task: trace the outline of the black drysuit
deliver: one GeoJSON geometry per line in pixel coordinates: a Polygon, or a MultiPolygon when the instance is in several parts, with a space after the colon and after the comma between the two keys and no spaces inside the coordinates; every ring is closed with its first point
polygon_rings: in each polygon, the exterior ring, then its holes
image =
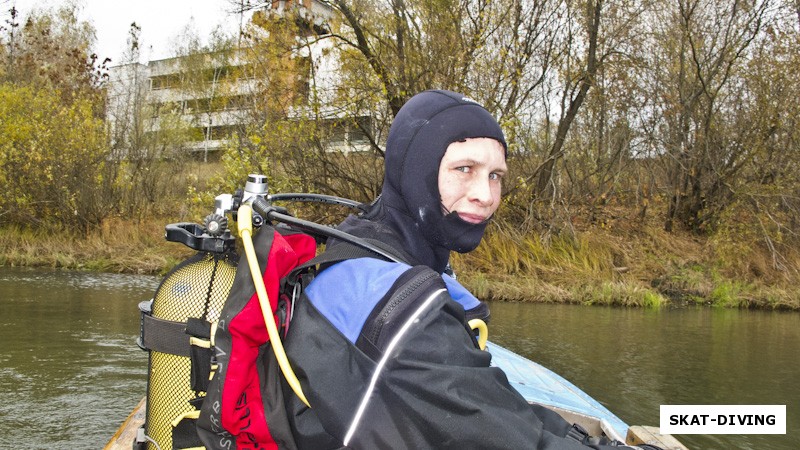
{"type": "MultiPolygon", "coordinates": [[[[485,136],[505,144],[502,132],[490,114],[474,101],[449,91],[427,91],[412,98],[396,116],[387,141],[385,178],[381,197],[365,217],[350,217],[338,228],[380,244],[408,262],[408,266],[362,258],[338,263],[322,271],[298,301],[285,347],[312,408],[306,406],[286,388],[284,392],[291,430],[300,449],[351,448],[578,449],[587,447],[566,435],[571,426],[551,412],[529,405],[509,384],[503,371],[490,365],[491,354],[477,348],[474,336],[466,325],[464,307],[452,299],[440,274],[446,270],[450,251],[469,252],[479,244],[485,225],[465,223],[454,213],[445,215],[442,211],[437,178],[439,163],[450,142],[485,136]]],[[[328,242],[329,250],[348,243],[328,242]]]]}

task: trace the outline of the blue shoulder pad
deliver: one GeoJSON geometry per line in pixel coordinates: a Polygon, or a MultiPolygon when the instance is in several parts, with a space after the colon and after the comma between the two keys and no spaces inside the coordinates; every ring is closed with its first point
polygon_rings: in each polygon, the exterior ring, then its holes
{"type": "Polygon", "coordinates": [[[342,261],[324,270],[310,283],[305,292],[313,305],[342,333],[354,344],[367,318],[379,300],[383,298],[400,275],[410,268],[408,265],[366,257],[342,261]]]}
{"type": "Polygon", "coordinates": [[[452,298],[463,306],[465,310],[469,310],[479,306],[480,303],[478,299],[457,281],[447,274],[443,274],[442,277],[445,283],[449,293],[452,298]]]}
{"type": "MultiPolygon", "coordinates": [[[[388,292],[397,279],[412,266],[405,264],[366,257],[347,260],[335,264],[320,273],[307,287],[305,293],[316,309],[351,342],[355,343],[368,317],[376,305],[388,292]]],[[[477,307],[480,301],[454,279],[447,275],[442,275],[450,296],[467,310],[477,307]]]]}

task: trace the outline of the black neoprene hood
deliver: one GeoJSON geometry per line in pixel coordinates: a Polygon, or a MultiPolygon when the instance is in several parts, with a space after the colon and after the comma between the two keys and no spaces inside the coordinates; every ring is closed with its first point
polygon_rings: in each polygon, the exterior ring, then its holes
{"type": "MultiPolygon", "coordinates": [[[[386,169],[385,180],[401,195],[405,194],[402,184],[409,182],[402,177],[418,179],[416,175],[423,173],[438,175],[439,164],[449,144],[471,138],[485,137],[498,140],[506,150],[507,146],[502,130],[492,115],[478,103],[461,94],[444,90],[431,90],[415,95],[400,110],[394,120],[389,133],[386,149],[386,169]]],[[[434,188],[438,197],[438,183],[434,188]]]]}
{"type": "MultiPolygon", "coordinates": [[[[476,102],[461,94],[443,90],[431,90],[415,95],[399,111],[392,124],[387,141],[385,159],[385,175],[381,198],[389,224],[404,235],[412,253],[419,254],[433,252],[435,265],[440,265],[443,257],[446,265],[450,250],[461,252],[471,251],[480,243],[486,224],[471,224],[462,220],[455,214],[443,215],[438,183],[438,172],[441,161],[449,144],[471,138],[489,138],[497,140],[507,149],[503,133],[499,125],[489,112],[476,102]],[[415,248],[422,245],[430,248],[415,248]],[[422,238],[427,242],[418,242],[422,238]]],[[[437,268],[427,262],[429,258],[422,258],[422,262],[437,268]]]]}

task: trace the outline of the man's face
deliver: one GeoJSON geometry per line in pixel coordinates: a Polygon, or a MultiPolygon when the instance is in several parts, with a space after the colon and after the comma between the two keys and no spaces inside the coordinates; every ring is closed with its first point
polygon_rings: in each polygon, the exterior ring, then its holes
{"type": "Polygon", "coordinates": [[[439,167],[438,183],[444,215],[455,211],[462,220],[471,223],[481,223],[490,217],[499,207],[501,190],[501,181],[507,170],[504,147],[496,140],[489,138],[471,138],[464,141],[451,143],[447,148],[439,167]]]}

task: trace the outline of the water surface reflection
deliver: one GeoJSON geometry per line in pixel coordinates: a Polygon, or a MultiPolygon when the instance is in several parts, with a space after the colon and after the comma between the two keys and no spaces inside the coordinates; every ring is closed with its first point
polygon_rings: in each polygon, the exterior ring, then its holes
{"type": "Polygon", "coordinates": [[[797,408],[800,403],[800,386],[797,382],[800,366],[797,355],[800,350],[800,314],[788,312],[733,310],[714,308],[682,308],[658,310],[503,303],[493,303],[489,338],[556,371],[589,393],[630,424],[658,425],[660,404],[787,404],[787,435],[721,435],[709,436],[687,435],[678,438],[692,449],[800,449],[800,435],[795,431],[799,425],[797,408]]]}
{"type": "Polygon", "coordinates": [[[0,342],[4,343],[0,356],[0,391],[4,393],[4,401],[0,405],[4,434],[1,447],[12,448],[63,448],[86,449],[101,448],[107,441],[145,392],[146,354],[133,343],[138,332],[137,302],[150,297],[158,282],[155,277],[32,269],[0,268],[0,342]]]}

